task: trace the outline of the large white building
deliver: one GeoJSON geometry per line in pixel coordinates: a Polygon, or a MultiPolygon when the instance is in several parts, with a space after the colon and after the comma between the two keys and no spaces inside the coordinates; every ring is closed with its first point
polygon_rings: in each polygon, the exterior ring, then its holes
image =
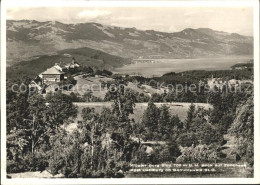
{"type": "Polygon", "coordinates": [[[54,83],[62,81],[64,78],[64,72],[63,72],[59,70],[54,66],[41,73],[42,78],[42,82],[45,83],[51,83],[55,82],[54,83]]]}

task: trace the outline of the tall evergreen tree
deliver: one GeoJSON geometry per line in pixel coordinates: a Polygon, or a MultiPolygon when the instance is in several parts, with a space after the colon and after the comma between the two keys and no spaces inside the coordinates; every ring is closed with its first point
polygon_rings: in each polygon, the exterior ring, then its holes
{"type": "Polygon", "coordinates": [[[195,105],[193,104],[191,104],[189,108],[187,113],[187,117],[185,121],[185,128],[188,132],[189,131],[191,123],[195,115],[195,105]]]}
{"type": "Polygon", "coordinates": [[[160,111],[153,102],[149,102],[148,105],[147,109],[144,112],[142,121],[142,125],[146,128],[151,130],[152,132],[157,131],[159,118],[160,114],[160,111]]]}

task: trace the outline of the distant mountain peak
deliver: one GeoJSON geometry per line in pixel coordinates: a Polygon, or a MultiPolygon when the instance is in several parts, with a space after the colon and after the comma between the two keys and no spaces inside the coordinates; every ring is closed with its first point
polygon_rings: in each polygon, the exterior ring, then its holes
{"type": "Polygon", "coordinates": [[[229,33],[220,31],[216,31],[209,28],[187,28],[179,32],[171,33],[152,30],[141,30],[134,28],[129,28],[105,25],[95,22],[91,22],[68,24],[57,21],[47,21],[43,22],[32,20],[7,20],[7,57],[9,61],[18,61],[32,57],[37,55],[52,54],[64,49],[88,47],[106,52],[110,54],[125,57],[135,57],[139,56],[146,57],[152,55],[160,55],[166,58],[196,57],[234,55],[248,55],[253,53],[253,38],[233,33],[229,33]]]}

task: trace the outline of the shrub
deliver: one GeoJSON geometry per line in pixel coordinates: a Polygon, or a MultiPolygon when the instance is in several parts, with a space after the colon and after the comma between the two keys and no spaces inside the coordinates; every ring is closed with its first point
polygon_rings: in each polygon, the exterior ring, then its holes
{"type": "Polygon", "coordinates": [[[176,162],[181,163],[188,163],[186,162],[192,163],[197,162],[195,163],[206,162],[216,162],[218,159],[217,150],[215,147],[208,145],[199,145],[195,147],[194,146],[188,147],[184,147],[182,150],[182,155],[177,158],[176,161],[176,162]]]}
{"type": "Polygon", "coordinates": [[[37,153],[31,154],[31,153],[27,155],[26,155],[21,159],[20,159],[17,161],[11,160],[7,160],[7,173],[15,173],[29,171],[42,171],[46,169],[47,166],[48,168],[48,162],[46,158],[41,153],[37,153]]]}

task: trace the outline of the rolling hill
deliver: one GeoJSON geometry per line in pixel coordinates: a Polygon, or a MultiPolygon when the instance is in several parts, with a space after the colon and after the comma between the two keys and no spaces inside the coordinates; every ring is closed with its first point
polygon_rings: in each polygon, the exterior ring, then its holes
{"type": "Polygon", "coordinates": [[[214,56],[237,55],[248,55],[253,53],[253,37],[244,36],[234,33],[228,33],[205,28],[194,29],[188,28],[176,33],[169,33],[150,30],[139,30],[135,28],[126,28],[103,25],[96,23],[65,24],[60,22],[54,21],[40,22],[33,20],[7,20],[7,65],[9,66],[24,60],[30,60],[39,55],[57,55],[60,50],[82,48],[86,47],[102,51],[109,54],[128,58],[135,58],[139,56],[146,57],[152,55],[162,55],[168,58],[205,57],[214,56]]]}
{"type": "Polygon", "coordinates": [[[18,79],[24,77],[28,77],[32,78],[44,71],[48,68],[52,67],[56,63],[62,62],[66,63],[70,63],[72,59],[71,54],[81,65],[94,67],[98,69],[109,69],[121,66],[130,62],[130,60],[128,59],[112,55],[106,53],[101,51],[85,47],[86,48],[69,49],[61,50],[56,53],[58,54],[37,56],[30,60],[26,60],[16,63],[11,66],[7,67],[7,79],[9,80],[18,79]]]}

